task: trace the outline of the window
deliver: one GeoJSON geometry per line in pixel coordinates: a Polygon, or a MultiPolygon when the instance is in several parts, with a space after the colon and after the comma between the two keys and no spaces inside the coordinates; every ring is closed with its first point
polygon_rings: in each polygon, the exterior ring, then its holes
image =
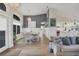
{"type": "Polygon", "coordinates": [[[0,9],[4,11],[6,11],[6,7],[4,3],[0,3],[0,9]]]}
{"type": "Polygon", "coordinates": [[[56,19],[55,18],[51,18],[50,21],[50,26],[56,26],[56,19]]]}
{"type": "Polygon", "coordinates": [[[17,15],[13,14],[13,18],[17,20],[18,21],[20,21],[20,19],[17,15]]]}
{"type": "Polygon", "coordinates": [[[16,34],[20,34],[20,26],[18,25],[13,25],[13,33],[16,34]]]}
{"type": "Polygon", "coordinates": [[[17,34],[16,33],[16,25],[13,25],[13,33],[17,34]]]}
{"type": "Polygon", "coordinates": [[[17,34],[20,34],[20,26],[18,24],[17,29],[17,34]]]}

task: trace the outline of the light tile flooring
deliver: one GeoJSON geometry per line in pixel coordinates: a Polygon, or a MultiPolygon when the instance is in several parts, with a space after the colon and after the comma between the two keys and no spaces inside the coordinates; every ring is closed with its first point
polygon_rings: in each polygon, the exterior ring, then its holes
{"type": "Polygon", "coordinates": [[[48,39],[46,38],[44,38],[42,44],[40,40],[40,42],[38,42],[30,44],[26,44],[23,39],[19,40],[13,48],[9,49],[4,52],[0,54],[2,56],[52,56],[53,54],[54,53],[50,53],[48,50],[48,39]]]}

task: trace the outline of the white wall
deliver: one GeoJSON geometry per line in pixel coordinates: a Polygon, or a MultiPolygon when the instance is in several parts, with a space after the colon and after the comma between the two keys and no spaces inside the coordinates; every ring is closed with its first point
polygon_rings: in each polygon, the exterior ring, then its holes
{"type": "Polygon", "coordinates": [[[12,28],[11,28],[12,27],[11,24],[12,24],[12,17],[10,11],[8,7],[7,4],[5,4],[6,5],[6,12],[2,11],[2,10],[0,10],[0,16],[2,16],[0,18],[3,17],[3,19],[2,18],[0,22],[2,22],[2,23],[0,23],[1,24],[0,27],[2,31],[4,29],[6,30],[6,38],[5,39],[6,39],[6,44],[5,47],[2,48],[0,48],[0,52],[1,52],[7,49],[7,48],[11,48],[13,46],[13,39],[12,39],[12,36],[11,33],[12,33],[12,28]],[[1,26],[2,25],[2,26],[1,26]]]}
{"type": "Polygon", "coordinates": [[[75,26],[78,25],[79,25],[79,21],[77,20],[67,18],[63,17],[60,18],[62,19],[57,18],[57,26],[60,26],[61,36],[79,36],[77,33],[79,33],[75,30],[75,26]],[[65,32],[64,30],[66,26],[67,30],[65,32]],[[74,25],[74,21],[76,24],[77,25],[74,25]],[[66,21],[67,24],[65,24],[66,21]],[[73,30],[70,29],[73,28],[73,30]],[[69,31],[70,30],[72,31],[69,31]]]}
{"type": "Polygon", "coordinates": [[[50,30],[48,26],[46,29],[45,27],[45,34],[48,39],[50,39],[50,31],[49,33],[50,30]]]}
{"type": "Polygon", "coordinates": [[[8,36],[7,34],[8,38],[8,48],[10,48],[14,46],[13,43],[13,15],[11,10],[8,5],[7,3],[6,5],[6,9],[7,7],[6,11],[7,9],[6,13],[8,25],[7,28],[8,28],[7,32],[8,30],[8,36]]]}
{"type": "Polygon", "coordinates": [[[23,17],[20,13],[19,14],[17,10],[13,10],[9,7],[7,3],[5,3],[6,7],[6,12],[5,12],[1,10],[0,9],[0,30],[5,30],[6,28],[6,44],[7,46],[3,48],[0,48],[0,52],[1,52],[7,49],[8,48],[10,48],[14,46],[13,43],[13,19],[14,21],[13,17],[13,13],[17,13],[19,15],[21,22],[20,20],[21,30],[21,34],[19,36],[18,34],[18,39],[22,37],[22,30],[23,21],[23,17]],[[1,18],[2,16],[3,18],[2,20],[1,18]],[[6,21],[3,20],[4,18],[5,20],[6,21]],[[7,25],[6,23],[7,21],[7,25]],[[2,24],[2,22],[3,22],[3,23],[2,24]]]}
{"type": "Polygon", "coordinates": [[[0,16],[0,30],[7,30],[7,21],[6,17],[5,17],[1,15],[0,16]]]}
{"type": "MultiPolygon", "coordinates": [[[[41,28],[31,28],[33,29],[29,28],[23,28],[23,33],[26,34],[26,33],[31,31],[32,30],[34,32],[39,33],[40,38],[41,36],[41,28]]],[[[50,29],[49,28],[45,28],[44,34],[46,35],[49,40],[50,37],[50,32],[49,34],[50,29]]]]}
{"type": "Polygon", "coordinates": [[[79,20],[78,19],[74,19],[66,17],[67,16],[62,16],[61,12],[60,11],[56,9],[50,8],[49,11],[49,24],[50,22],[50,18],[56,18],[56,25],[60,27],[59,28],[55,27],[50,27],[50,36],[55,36],[56,34],[56,30],[60,30],[61,31],[60,35],[63,36],[79,36],[78,32],[74,30],[70,31],[68,31],[68,30],[75,25],[73,25],[75,21],[78,25],[79,24],[79,20]],[[67,27],[67,31],[64,31],[64,27],[67,27]],[[65,22],[67,22],[67,25],[65,25],[65,22]],[[53,33],[52,34],[52,32],[53,32],[53,33]]]}
{"type": "Polygon", "coordinates": [[[6,43],[8,43],[8,39],[7,34],[8,34],[7,29],[7,21],[6,17],[0,14],[0,31],[5,31],[5,46],[4,46],[0,49],[0,53],[1,52],[5,50],[8,48],[8,44],[6,43]]]}
{"type": "Polygon", "coordinates": [[[32,31],[33,32],[40,33],[41,29],[39,28],[23,28],[23,33],[31,32],[32,31]]]}
{"type": "Polygon", "coordinates": [[[18,25],[20,25],[20,34],[15,35],[17,36],[17,39],[15,40],[21,39],[23,36],[22,30],[24,29],[22,29],[23,23],[23,17],[21,13],[17,10],[16,9],[12,9],[12,14],[13,14],[17,15],[20,19],[20,22],[15,20],[14,18],[13,20],[13,24],[18,25]]]}

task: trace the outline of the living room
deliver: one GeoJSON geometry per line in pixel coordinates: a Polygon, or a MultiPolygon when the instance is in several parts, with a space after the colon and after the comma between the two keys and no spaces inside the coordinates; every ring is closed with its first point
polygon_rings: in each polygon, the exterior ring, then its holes
{"type": "MultiPolygon", "coordinates": [[[[35,56],[36,55],[52,55],[50,56],[59,55],[69,56],[73,55],[78,56],[79,54],[79,44],[78,46],[79,42],[79,21],[78,17],[79,13],[78,2],[77,4],[73,3],[69,4],[65,3],[54,3],[56,4],[50,3],[0,3],[0,29],[1,33],[0,36],[1,34],[0,49],[0,53],[3,55],[20,55],[24,56],[31,55],[35,56]],[[54,40],[58,38],[61,39],[63,47],[63,48],[58,48],[55,44],[54,46],[54,40]],[[59,49],[61,50],[62,49],[63,51],[58,52],[59,49]],[[6,50],[10,49],[10,51],[6,52],[4,51],[8,51],[6,50]],[[59,36],[57,36],[57,33],[59,33],[59,36]],[[35,53],[35,49],[37,52],[39,53],[35,53]],[[30,53],[33,52],[32,54],[30,53]],[[43,48],[44,47],[46,48],[43,48]],[[30,52],[27,52],[28,51],[30,52]]],[[[58,42],[57,44],[59,44],[58,42]]]]}

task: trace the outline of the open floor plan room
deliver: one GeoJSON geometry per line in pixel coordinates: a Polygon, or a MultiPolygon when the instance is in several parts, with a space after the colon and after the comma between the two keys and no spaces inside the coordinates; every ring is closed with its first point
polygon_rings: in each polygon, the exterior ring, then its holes
{"type": "Polygon", "coordinates": [[[79,56],[79,3],[0,3],[0,56],[79,56]]]}

